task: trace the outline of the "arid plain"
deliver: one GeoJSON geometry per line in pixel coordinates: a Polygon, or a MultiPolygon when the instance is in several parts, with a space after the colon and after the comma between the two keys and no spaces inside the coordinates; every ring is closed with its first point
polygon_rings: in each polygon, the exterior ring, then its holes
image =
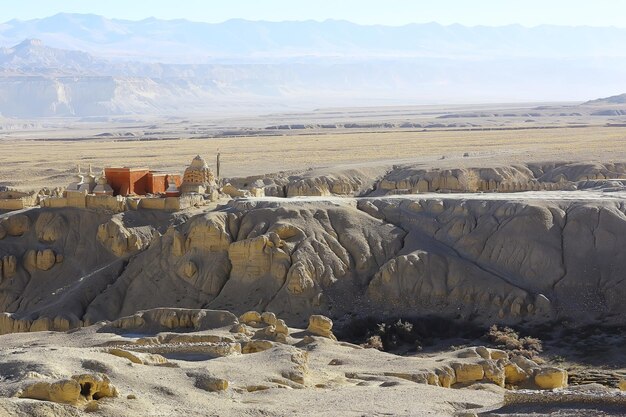
{"type": "Polygon", "coordinates": [[[336,168],[354,165],[381,165],[423,162],[424,167],[454,167],[506,165],[528,162],[561,161],[597,161],[606,162],[626,160],[626,126],[621,125],[623,117],[590,116],[579,113],[588,107],[558,105],[539,107],[532,105],[466,106],[455,108],[425,106],[404,108],[354,109],[338,109],[296,114],[269,114],[223,120],[201,119],[115,119],[93,122],[60,119],[34,123],[10,123],[0,133],[0,184],[21,189],[64,186],[72,179],[79,164],[85,171],[90,163],[95,171],[107,166],[147,167],[151,169],[180,172],[194,155],[200,154],[210,161],[220,151],[222,158],[222,177],[237,177],[314,168],[336,168]]]}

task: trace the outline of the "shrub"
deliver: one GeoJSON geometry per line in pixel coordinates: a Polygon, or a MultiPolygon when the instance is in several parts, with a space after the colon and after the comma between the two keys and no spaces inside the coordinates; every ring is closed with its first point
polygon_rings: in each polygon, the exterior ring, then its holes
{"type": "Polygon", "coordinates": [[[480,190],[480,178],[477,173],[473,170],[466,170],[460,175],[458,179],[460,187],[462,191],[474,193],[480,190]]]}
{"type": "Polygon", "coordinates": [[[362,347],[367,348],[378,349],[376,350],[384,351],[384,347],[381,339],[379,335],[375,335],[368,338],[365,343],[361,344],[362,347]]]}
{"type": "Polygon", "coordinates": [[[391,323],[379,323],[369,332],[369,336],[363,346],[375,348],[380,350],[389,351],[408,345],[412,348],[421,349],[418,336],[414,331],[414,327],[412,323],[399,319],[391,323]]]}
{"type": "Polygon", "coordinates": [[[497,348],[506,350],[518,354],[522,355],[528,358],[532,358],[543,350],[542,344],[539,339],[528,336],[520,338],[519,333],[508,327],[501,328],[495,325],[492,325],[485,336],[485,338],[497,348]]]}
{"type": "Polygon", "coordinates": [[[364,346],[386,351],[396,351],[396,353],[409,352],[417,350],[422,350],[422,346],[429,346],[441,339],[452,338],[456,340],[460,338],[474,340],[484,334],[484,329],[467,322],[463,322],[439,317],[425,316],[424,317],[402,318],[391,318],[384,320],[372,317],[358,318],[347,322],[337,328],[335,334],[340,340],[344,340],[364,346]]]}

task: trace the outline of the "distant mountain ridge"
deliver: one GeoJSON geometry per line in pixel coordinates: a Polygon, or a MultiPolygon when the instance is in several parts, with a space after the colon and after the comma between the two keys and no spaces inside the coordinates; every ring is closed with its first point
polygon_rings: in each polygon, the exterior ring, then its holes
{"type": "Polygon", "coordinates": [[[199,76],[197,69],[205,72],[208,66],[151,63],[128,60],[111,60],[93,55],[87,52],[50,47],[41,40],[37,39],[26,39],[18,44],[11,47],[0,48],[0,73],[7,75],[62,76],[122,76],[157,77],[195,77],[199,76]]]}
{"type": "Polygon", "coordinates": [[[152,18],[136,21],[109,19],[97,15],[60,13],[46,18],[22,21],[13,20],[0,24],[0,44],[12,45],[28,38],[36,38],[53,47],[72,50],[82,50],[98,56],[127,59],[176,63],[205,63],[217,60],[265,59],[290,58],[295,56],[358,57],[483,57],[515,58],[526,57],[626,57],[626,29],[594,27],[539,26],[532,28],[515,25],[498,27],[450,25],[446,26],[435,23],[413,24],[403,26],[361,25],[339,20],[290,22],[251,21],[236,19],[214,24],[179,20],[163,20],[152,18]]]}
{"type": "Polygon", "coordinates": [[[626,59],[613,58],[607,63],[598,60],[498,59],[485,60],[437,58],[389,58],[299,57],[262,61],[219,62],[207,64],[169,64],[107,59],[84,52],[52,48],[37,39],[27,39],[13,46],[0,49],[0,116],[20,118],[130,114],[185,114],[238,109],[309,109],[322,106],[400,105],[466,101],[507,101],[511,96],[516,101],[559,100],[583,98],[595,95],[600,91],[613,92],[622,87],[623,74],[626,70],[626,59]]]}
{"type": "Polygon", "coordinates": [[[35,73],[39,75],[44,74],[69,72],[75,74],[81,74],[85,72],[91,72],[94,67],[107,65],[105,60],[98,59],[87,53],[80,51],[72,51],[49,47],[44,45],[42,41],[38,39],[27,39],[12,47],[6,48],[0,48],[0,68],[8,73],[15,72],[16,74],[23,73],[35,73]]]}
{"type": "Polygon", "coordinates": [[[626,104],[626,93],[621,94],[602,98],[600,98],[588,101],[584,104],[596,105],[597,104],[626,104]]]}
{"type": "Polygon", "coordinates": [[[131,114],[198,114],[226,109],[301,110],[323,107],[538,101],[580,101],[624,90],[623,75],[626,70],[626,30],[613,28],[576,28],[545,26],[530,29],[519,26],[469,28],[458,25],[418,24],[399,27],[363,26],[342,21],[308,22],[255,22],[236,20],[215,24],[147,19],[137,22],[109,19],[93,15],[60,14],[48,18],[23,21],[13,20],[0,25],[0,77],[0,116],[21,118],[131,114]]]}

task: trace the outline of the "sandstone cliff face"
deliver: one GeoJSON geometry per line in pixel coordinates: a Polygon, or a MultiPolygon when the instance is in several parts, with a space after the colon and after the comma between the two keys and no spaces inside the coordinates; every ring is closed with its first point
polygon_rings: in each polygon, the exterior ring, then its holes
{"type": "MultiPolygon", "coordinates": [[[[0,279],[0,311],[4,312],[0,332],[56,329],[64,330],[81,324],[87,306],[110,284],[117,279],[124,267],[125,260],[98,238],[99,226],[115,221],[121,233],[131,235],[136,232],[136,228],[125,226],[125,222],[146,228],[135,219],[123,220],[123,216],[113,217],[109,214],[68,208],[33,210],[6,218],[1,221],[11,233],[0,240],[0,279]]],[[[164,223],[164,218],[154,219],[155,228],[164,223]]]]}
{"type": "Polygon", "coordinates": [[[620,302],[626,289],[619,278],[626,265],[623,249],[625,243],[626,217],[622,203],[547,202],[467,201],[460,199],[426,200],[406,200],[394,201],[377,200],[371,203],[378,215],[399,225],[409,232],[401,256],[394,258],[377,273],[367,291],[373,299],[391,302],[397,309],[405,311],[458,312],[462,317],[483,316],[484,321],[548,320],[557,317],[571,317],[584,321],[611,315],[623,316],[624,312],[620,302]]]}
{"type": "Polygon", "coordinates": [[[352,208],[339,207],[329,208],[260,207],[252,210],[233,210],[199,215],[177,228],[172,228],[151,243],[147,250],[134,257],[116,283],[95,299],[88,309],[86,316],[90,322],[105,318],[109,319],[132,314],[137,310],[164,306],[226,308],[238,313],[253,309],[275,311],[304,319],[312,311],[325,311],[331,307],[344,312],[348,307],[342,300],[353,291],[362,292],[369,278],[387,259],[400,250],[403,231],[392,225],[384,223],[352,208]]]}
{"type": "Polygon", "coordinates": [[[417,194],[437,192],[441,193],[458,192],[494,192],[507,193],[512,192],[568,190],[614,187],[624,189],[626,185],[622,180],[626,180],[626,163],[535,163],[509,166],[450,168],[434,168],[428,169],[410,164],[389,166],[363,167],[339,170],[331,174],[317,170],[302,172],[272,174],[261,176],[227,179],[240,188],[251,190],[263,190],[264,196],[286,197],[309,196],[374,196],[417,194]]]}
{"type": "Polygon", "coordinates": [[[434,169],[428,170],[411,166],[395,167],[377,184],[377,188],[371,195],[376,196],[392,194],[414,194],[430,192],[509,192],[555,190],[570,190],[580,188],[586,188],[590,184],[578,184],[589,181],[626,178],[626,164],[620,163],[592,163],[545,163],[498,167],[476,168],[434,169]]]}
{"type": "Polygon", "coordinates": [[[240,178],[229,178],[228,182],[237,187],[250,190],[263,190],[264,196],[283,197],[312,196],[326,196],[335,195],[344,196],[363,195],[373,191],[378,181],[391,169],[387,166],[376,166],[370,167],[360,166],[362,167],[336,170],[331,175],[327,171],[317,170],[311,170],[303,172],[282,173],[240,178]]]}
{"type": "Polygon", "coordinates": [[[151,239],[151,230],[148,228],[131,230],[124,226],[120,218],[114,218],[107,222],[98,226],[97,239],[100,243],[110,251],[119,257],[127,255],[145,248],[151,239]]]}
{"type": "Polygon", "coordinates": [[[216,296],[228,278],[231,268],[228,258],[228,248],[233,238],[231,234],[231,225],[236,225],[236,216],[225,213],[216,213],[196,216],[178,227],[169,227],[162,236],[156,236],[150,243],[146,250],[133,257],[114,285],[98,296],[89,307],[86,316],[91,323],[103,319],[113,319],[123,315],[130,315],[138,310],[156,307],[171,306],[194,308],[201,306],[216,296]]]}
{"type": "Polygon", "coordinates": [[[346,314],[415,316],[431,314],[486,323],[544,322],[564,318],[580,323],[602,320],[608,323],[623,323],[625,287],[621,272],[626,270],[626,207],[618,200],[519,200],[410,196],[319,201],[236,200],[221,209],[195,215],[133,212],[115,215],[78,210],[34,210],[1,221],[9,233],[0,242],[0,310],[6,312],[0,325],[3,332],[67,328],[132,315],[139,310],[163,307],[227,309],[239,314],[249,310],[272,311],[301,326],[312,313],[338,318],[346,314]]]}

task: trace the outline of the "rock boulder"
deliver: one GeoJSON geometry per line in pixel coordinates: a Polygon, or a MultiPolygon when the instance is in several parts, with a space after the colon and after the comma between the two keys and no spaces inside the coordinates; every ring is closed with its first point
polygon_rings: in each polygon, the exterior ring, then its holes
{"type": "Polygon", "coordinates": [[[307,331],[315,335],[321,336],[335,340],[337,340],[332,331],[333,323],[331,319],[325,316],[321,315],[313,315],[309,317],[309,323],[307,329],[307,331]]]}

